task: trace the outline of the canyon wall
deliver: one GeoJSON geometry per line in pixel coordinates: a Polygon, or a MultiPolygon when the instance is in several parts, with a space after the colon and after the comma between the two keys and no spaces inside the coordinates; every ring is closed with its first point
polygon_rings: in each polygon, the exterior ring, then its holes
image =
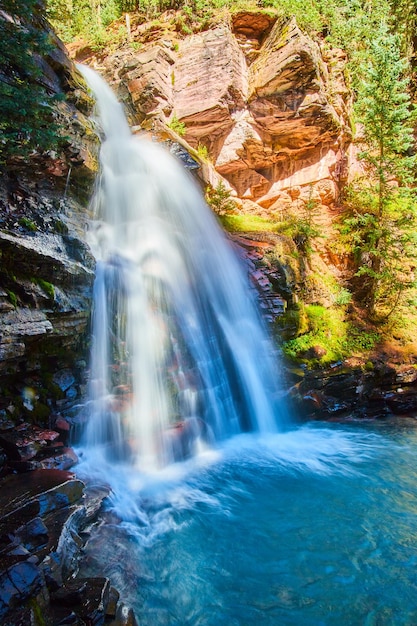
{"type": "Polygon", "coordinates": [[[184,125],[186,142],[195,149],[204,146],[216,171],[247,210],[279,218],[291,213],[301,212],[312,199],[323,223],[331,223],[331,213],[346,177],[351,133],[349,122],[350,94],[344,79],[345,53],[320,45],[304,34],[293,19],[279,19],[263,13],[240,12],[202,32],[182,37],[167,23],[159,30],[143,24],[133,24],[131,35],[138,49],[127,46],[95,63],[131,110],[133,122],[153,130],[174,122],[184,125]]]}

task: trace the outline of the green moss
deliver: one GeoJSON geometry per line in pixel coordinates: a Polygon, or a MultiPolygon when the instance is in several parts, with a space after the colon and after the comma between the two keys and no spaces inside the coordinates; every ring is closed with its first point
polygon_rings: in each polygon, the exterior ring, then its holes
{"type": "Polygon", "coordinates": [[[140,42],[136,41],[131,41],[129,45],[135,51],[139,51],[143,46],[144,45],[140,42]]]}
{"type": "Polygon", "coordinates": [[[48,299],[54,300],[55,298],[55,291],[54,286],[50,283],[40,278],[31,278],[32,282],[39,285],[47,296],[50,298],[48,299]]]}
{"type": "Polygon", "coordinates": [[[310,366],[324,366],[337,361],[342,360],[354,354],[364,356],[368,354],[381,339],[380,334],[363,328],[346,319],[345,314],[342,308],[335,306],[328,308],[318,305],[301,306],[296,336],[283,342],[283,352],[290,359],[308,364],[310,366]],[[301,316],[305,315],[304,322],[301,316]]]}
{"type": "Polygon", "coordinates": [[[41,424],[46,423],[51,413],[50,408],[46,405],[40,402],[36,402],[33,409],[30,413],[34,423],[41,424]]]}
{"type": "Polygon", "coordinates": [[[23,226],[23,227],[32,232],[33,232],[37,231],[37,227],[35,223],[31,220],[27,218],[23,217],[18,220],[19,225],[23,226]]]}
{"type": "Polygon", "coordinates": [[[16,309],[17,306],[17,302],[18,302],[16,294],[12,291],[6,289],[6,292],[11,303],[16,309]]]}
{"type": "Polygon", "coordinates": [[[276,223],[260,216],[240,214],[238,215],[223,215],[218,217],[224,229],[231,232],[276,232],[276,223]]]}
{"type": "Polygon", "coordinates": [[[33,622],[34,626],[45,626],[46,624],[45,620],[43,616],[43,610],[38,601],[37,598],[32,598],[29,603],[32,610],[32,614],[33,622]]]}
{"type": "Polygon", "coordinates": [[[64,234],[68,234],[68,228],[66,224],[61,220],[59,219],[55,219],[53,223],[53,226],[56,233],[66,235],[64,234]]]}

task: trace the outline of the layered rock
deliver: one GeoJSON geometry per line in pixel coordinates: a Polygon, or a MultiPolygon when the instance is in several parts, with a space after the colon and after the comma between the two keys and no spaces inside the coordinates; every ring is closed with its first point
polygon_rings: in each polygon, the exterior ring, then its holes
{"type": "MultiPolygon", "coordinates": [[[[346,126],[346,108],[343,102],[344,88],[340,94],[333,93],[333,99],[329,97],[330,75],[318,45],[300,31],[293,19],[285,22],[278,20],[261,48],[258,57],[249,67],[249,90],[246,110],[241,113],[234,129],[225,142],[216,162],[217,169],[230,180],[240,196],[247,197],[267,208],[282,210],[311,196],[311,187],[324,180],[333,189],[328,204],[335,201],[340,170],[338,166],[347,137],[346,126]],[[339,102],[337,109],[333,104],[332,99],[339,102]],[[301,191],[294,198],[294,189],[301,191]]],[[[320,194],[316,193],[317,199],[321,200],[320,194]]]]}
{"type": "Polygon", "coordinates": [[[0,417],[6,417],[18,423],[25,420],[47,424],[51,414],[61,402],[61,408],[74,402],[81,395],[88,341],[86,332],[89,318],[95,262],[85,241],[88,214],[87,207],[96,171],[95,154],[98,144],[95,132],[87,116],[93,103],[87,95],[83,80],[65,53],[65,49],[41,15],[33,15],[36,27],[43,30],[54,45],[46,57],[39,60],[42,71],[41,81],[49,92],[63,97],[55,113],[66,139],[61,153],[34,153],[27,163],[18,158],[11,159],[0,175],[0,417]],[[63,391],[53,381],[54,374],[66,368],[72,368],[76,381],[70,392],[63,391]],[[25,396],[28,389],[31,397],[30,403],[25,396]]]}
{"type": "Polygon", "coordinates": [[[107,578],[77,578],[78,564],[87,529],[96,519],[103,501],[110,494],[106,486],[94,485],[86,486],[70,472],[42,469],[22,475],[10,475],[0,481],[0,621],[5,626],[42,623],[48,626],[56,624],[101,624],[110,623],[116,626],[135,625],[136,620],[132,610],[119,601],[119,595],[107,578]]]}
{"type": "MultiPolygon", "coordinates": [[[[288,400],[295,414],[303,418],[339,420],[347,419],[382,419],[395,416],[415,418],[417,410],[417,372],[413,366],[388,364],[378,360],[368,369],[353,359],[345,363],[335,363],[330,369],[315,371],[303,371],[300,380],[291,387],[288,396],[288,400]]],[[[292,379],[291,372],[288,378],[292,379]]]]}
{"type": "Polygon", "coordinates": [[[321,47],[299,29],[294,19],[284,20],[259,12],[241,12],[233,15],[229,22],[214,25],[211,29],[179,39],[176,32],[166,30],[152,41],[137,31],[138,41],[144,42],[140,52],[125,49],[107,57],[104,62],[107,76],[125,97],[129,93],[139,121],[147,117],[156,123],[169,124],[174,118],[184,125],[186,139],[193,148],[205,145],[218,173],[225,178],[237,197],[251,200],[272,213],[299,212],[312,199],[325,214],[336,202],[341,182],[345,181],[347,152],[351,137],[349,122],[350,95],[343,78],[345,56],[343,51],[321,47]]]}
{"type": "Polygon", "coordinates": [[[220,26],[212,30],[194,35],[184,40],[179,49],[178,58],[175,64],[174,109],[178,118],[186,127],[186,139],[196,147],[200,142],[207,146],[211,155],[216,155],[225,139],[235,126],[235,114],[243,108],[247,95],[247,76],[245,59],[234,36],[226,26],[220,26]]]}

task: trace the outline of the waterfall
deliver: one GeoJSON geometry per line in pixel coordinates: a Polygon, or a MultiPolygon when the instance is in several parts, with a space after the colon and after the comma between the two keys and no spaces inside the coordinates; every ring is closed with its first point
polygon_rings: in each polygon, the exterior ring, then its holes
{"type": "Polygon", "coordinates": [[[89,385],[88,422],[84,437],[85,449],[101,447],[113,460],[130,463],[142,469],[152,469],[192,456],[200,445],[211,445],[244,431],[270,432],[282,428],[285,412],[279,401],[279,378],[272,349],[251,296],[244,270],[212,213],[205,203],[198,187],[181,164],[162,147],[147,138],[140,138],[131,134],[122,108],[109,87],[93,70],[80,66],[81,70],[96,98],[104,138],[100,154],[101,171],[93,201],[95,215],[91,230],[91,245],[97,260],[92,321],[91,378],[89,385]]]}

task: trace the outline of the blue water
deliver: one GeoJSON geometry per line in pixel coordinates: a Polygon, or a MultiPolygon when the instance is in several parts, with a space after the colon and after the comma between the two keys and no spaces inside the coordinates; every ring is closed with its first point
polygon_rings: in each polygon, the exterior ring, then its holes
{"type": "MultiPolygon", "coordinates": [[[[141,626],[264,626],[417,625],[417,422],[407,419],[395,423],[338,425],[316,424],[264,439],[247,435],[238,437],[219,450],[204,453],[195,461],[173,467],[152,476],[143,476],[124,466],[113,467],[113,494],[104,520],[87,545],[82,575],[107,575],[134,609],[141,626]]],[[[91,476],[91,466],[79,468],[91,476]]]]}

